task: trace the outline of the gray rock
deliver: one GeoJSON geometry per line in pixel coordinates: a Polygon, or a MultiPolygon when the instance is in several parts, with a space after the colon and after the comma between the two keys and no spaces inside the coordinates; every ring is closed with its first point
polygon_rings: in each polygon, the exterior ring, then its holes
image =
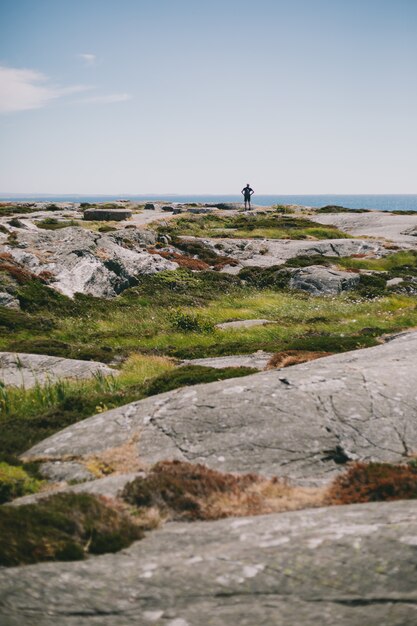
{"type": "Polygon", "coordinates": [[[40,474],[45,478],[52,482],[71,481],[90,481],[95,479],[95,477],[83,464],[73,461],[58,461],[56,462],[51,462],[43,463],[40,468],[40,474]]]}
{"type": "Polygon", "coordinates": [[[181,365],[199,365],[209,367],[218,368],[218,369],[230,367],[249,367],[260,370],[265,369],[269,361],[272,357],[274,353],[268,353],[260,350],[252,354],[242,355],[235,355],[187,360],[182,361],[181,365]]]}
{"type": "Polygon", "coordinates": [[[395,286],[404,282],[404,279],[400,277],[394,277],[394,278],[387,280],[386,285],[388,287],[390,287],[395,286]]]}
{"type": "Polygon", "coordinates": [[[95,416],[73,425],[34,446],[24,456],[28,458],[57,459],[69,454],[81,456],[122,445],[138,433],[137,455],[146,463],[175,458],[204,463],[213,468],[241,472],[258,472],[269,475],[285,476],[301,484],[320,484],[334,477],[349,459],[402,462],[417,449],[417,332],[410,332],[399,336],[383,345],[328,357],[278,370],[267,371],[244,377],[179,389],[130,404],[95,416]]]}
{"type": "Polygon", "coordinates": [[[128,219],[132,216],[132,211],[128,209],[103,209],[94,208],[92,209],[86,209],[84,212],[84,219],[92,221],[122,221],[128,219]]]}
{"type": "Polygon", "coordinates": [[[85,379],[90,378],[97,374],[105,376],[117,374],[117,370],[112,369],[102,363],[94,361],[85,361],[44,355],[20,353],[0,352],[0,381],[6,385],[23,386],[27,388],[33,387],[37,382],[41,384],[48,381],[53,382],[64,378],[81,379],[85,379]]]}
{"type": "Polygon", "coordinates": [[[331,224],[335,226],[339,229],[354,236],[367,236],[384,238],[399,244],[409,244],[415,247],[415,239],[413,236],[413,231],[417,226],[417,212],[412,215],[393,214],[385,211],[372,211],[367,213],[350,213],[318,214],[309,216],[309,219],[325,225],[331,224]]]}
{"type": "Polygon", "coordinates": [[[216,328],[224,330],[244,328],[250,328],[256,326],[262,326],[268,324],[274,323],[273,321],[265,319],[252,319],[248,320],[240,320],[227,322],[216,324],[216,328]]]}
{"type": "Polygon", "coordinates": [[[0,293],[0,306],[3,307],[10,309],[19,310],[20,308],[20,304],[18,299],[12,295],[6,292],[2,291],[0,293]]]}
{"type": "Polygon", "coordinates": [[[177,264],[150,253],[143,249],[151,241],[156,242],[155,234],[142,232],[136,229],[108,234],[95,233],[79,227],[71,227],[54,231],[17,230],[17,247],[3,246],[3,250],[9,252],[18,263],[35,274],[47,271],[54,277],[49,286],[64,294],[71,297],[76,293],[83,293],[98,297],[111,298],[133,285],[138,284],[142,275],[155,273],[164,270],[178,268],[177,264]]]}
{"type": "MultiPolygon", "coordinates": [[[[288,259],[303,255],[309,256],[318,255],[342,257],[358,254],[367,254],[373,256],[382,256],[389,253],[380,242],[356,239],[338,239],[317,241],[303,240],[277,240],[267,239],[263,240],[247,239],[204,238],[199,240],[218,254],[229,256],[238,260],[242,266],[249,266],[268,267],[285,263],[288,259]]],[[[184,239],[193,240],[193,237],[184,237],[184,239]]],[[[236,273],[236,269],[232,268],[232,273],[236,273]]]]}
{"type": "MultiPolygon", "coordinates": [[[[118,498],[121,494],[126,484],[133,481],[136,477],[145,475],[143,472],[133,472],[122,474],[115,474],[91,481],[91,474],[89,473],[90,480],[76,485],[70,485],[62,483],[46,491],[36,493],[18,498],[9,503],[10,506],[19,506],[28,504],[32,504],[49,497],[56,493],[88,493],[94,495],[112,498],[118,498]]],[[[70,480],[70,471],[65,475],[65,480],[70,480]]],[[[65,474],[65,468],[62,473],[65,474]]]]}
{"type": "Polygon", "coordinates": [[[289,283],[289,288],[305,291],[313,295],[326,295],[337,294],[355,288],[359,282],[360,278],[357,273],[341,271],[317,265],[313,265],[305,268],[290,269],[291,277],[289,283]]]}
{"type": "Polygon", "coordinates": [[[417,501],[404,501],[334,507],[248,518],[228,519],[212,522],[178,523],[169,524],[121,552],[70,563],[48,563],[0,570],[0,615],[5,626],[133,626],[152,624],[158,626],[336,626],[414,626],[417,622],[417,501]]]}
{"type": "Polygon", "coordinates": [[[144,207],[144,210],[156,210],[156,205],[153,203],[146,203],[144,207]]]}

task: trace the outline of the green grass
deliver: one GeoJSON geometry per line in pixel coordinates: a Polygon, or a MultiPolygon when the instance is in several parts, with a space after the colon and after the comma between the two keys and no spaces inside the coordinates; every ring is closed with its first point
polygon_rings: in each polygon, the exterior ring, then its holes
{"type": "Polygon", "coordinates": [[[4,506],[0,508],[0,566],[15,566],[46,561],[61,561],[82,560],[89,554],[100,554],[117,551],[128,546],[134,541],[143,537],[143,530],[119,509],[108,506],[104,500],[88,494],[75,494],[67,493],[54,495],[35,504],[23,505],[18,507],[4,506]]]}
{"type": "Polygon", "coordinates": [[[18,497],[34,493],[38,491],[42,485],[42,481],[31,475],[23,465],[19,464],[14,464],[4,461],[0,461],[0,504],[10,501],[18,497]]]}
{"type": "Polygon", "coordinates": [[[315,239],[338,238],[349,238],[349,236],[332,226],[319,226],[315,223],[305,218],[291,216],[272,212],[259,215],[255,214],[217,215],[211,214],[200,216],[181,216],[162,225],[154,225],[158,231],[176,236],[185,235],[199,237],[257,238],[284,239],[305,239],[310,237],[315,239]]]}
{"type": "Polygon", "coordinates": [[[58,219],[48,217],[40,221],[36,221],[35,224],[38,228],[49,230],[56,230],[75,226],[79,226],[79,222],[74,220],[60,221],[58,219]]]}

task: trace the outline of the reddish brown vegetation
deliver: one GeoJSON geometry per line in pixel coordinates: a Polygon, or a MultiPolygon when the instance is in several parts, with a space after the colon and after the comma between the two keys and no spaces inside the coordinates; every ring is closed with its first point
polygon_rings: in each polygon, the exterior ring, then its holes
{"type": "Polygon", "coordinates": [[[367,463],[358,462],[351,466],[346,473],[336,478],[333,482],[328,492],[329,504],[344,504],[411,499],[417,498],[417,468],[412,465],[393,465],[386,463],[367,463]]]}
{"type": "Polygon", "coordinates": [[[322,501],[322,491],[315,489],[305,489],[298,487],[292,487],[276,478],[268,479],[255,474],[238,475],[223,473],[210,469],[203,465],[176,461],[165,461],[156,464],[145,478],[139,477],[126,487],[123,496],[129,502],[143,509],[157,509],[163,517],[175,520],[212,520],[232,516],[240,516],[255,515],[279,511],[296,509],[320,505],[322,501]]]}
{"type": "Polygon", "coordinates": [[[289,350],[276,353],[272,356],[267,365],[267,369],[281,368],[306,362],[331,355],[333,353],[327,352],[295,350],[289,350]]]}
{"type": "Polygon", "coordinates": [[[237,260],[230,257],[218,256],[204,260],[181,254],[175,251],[161,250],[154,248],[148,248],[148,252],[152,254],[157,254],[166,259],[176,262],[181,267],[186,268],[191,270],[202,271],[210,269],[210,268],[218,271],[229,265],[234,266],[238,264],[237,260]]]}

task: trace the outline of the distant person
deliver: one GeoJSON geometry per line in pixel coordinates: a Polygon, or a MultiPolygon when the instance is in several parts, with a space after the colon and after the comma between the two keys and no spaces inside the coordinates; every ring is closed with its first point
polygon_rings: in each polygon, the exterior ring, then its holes
{"type": "Polygon", "coordinates": [[[244,198],[245,210],[247,207],[250,211],[251,207],[251,197],[254,193],[254,190],[249,186],[251,185],[247,184],[246,187],[243,188],[241,192],[243,194],[244,198]]]}

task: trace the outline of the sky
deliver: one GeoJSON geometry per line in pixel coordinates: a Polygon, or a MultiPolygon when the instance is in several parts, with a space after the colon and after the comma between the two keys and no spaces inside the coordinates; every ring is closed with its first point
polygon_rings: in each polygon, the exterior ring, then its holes
{"type": "Polygon", "coordinates": [[[234,194],[249,182],[258,194],[306,194],[417,193],[417,0],[110,0],[0,0],[0,193],[103,194],[234,194]]]}

